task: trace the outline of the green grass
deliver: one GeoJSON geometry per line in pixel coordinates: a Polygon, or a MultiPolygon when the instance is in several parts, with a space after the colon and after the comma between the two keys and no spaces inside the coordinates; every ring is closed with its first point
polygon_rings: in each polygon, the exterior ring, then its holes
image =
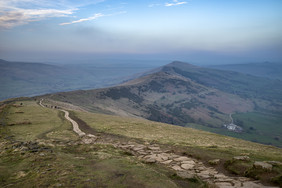
{"type": "Polygon", "coordinates": [[[38,153],[27,153],[23,155],[12,150],[7,150],[1,153],[0,164],[0,186],[21,187],[55,187],[59,185],[63,187],[153,187],[178,187],[169,177],[173,173],[163,169],[161,173],[156,169],[163,167],[150,166],[137,161],[133,156],[124,156],[123,152],[107,145],[96,145],[92,146],[86,145],[79,145],[71,148],[55,148],[53,153],[44,153],[45,155],[40,157],[38,153]]]}
{"type": "Polygon", "coordinates": [[[64,120],[60,111],[40,107],[35,101],[17,101],[14,106],[10,104],[4,108],[0,114],[5,120],[0,126],[0,187],[80,187],[143,187],[158,187],[162,188],[179,187],[178,181],[190,187],[197,187],[205,185],[202,181],[197,182],[174,178],[174,172],[160,165],[154,164],[155,165],[144,164],[135,157],[128,154],[121,150],[117,149],[110,145],[85,145],[79,144],[70,146],[66,144],[52,145],[47,144],[53,141],[59,141],[62,143],[69,143],[63,141],[69,141],[76,142],[78,138],[72,131],[70,123],[64,120]],[[38,152],[24,151],[14,145],[20,141],[28,143],[40,139],[40,143],[46,143],[51,150],[38,152]],[[30,121],[32,124],[20,124],[24,121],[30,121]],[[16,124],[11,126],[8,124],[16,124]]]}
{"type": "Polygon", "coordinates": [[[190,149],[186,152],[194,152],[199,156],[210,155],[213,157],[225,158],[227,159],[235,155],[247,153],[256,160],[273,160],[282,161],[282,149],[276,148],[276,147],[259,144],[234,138],[216,134],[189,128],[154,122],[146,120],[133,118],[126,118],[114,116],[90,113],[75,112],[75,115],[84,121],[90,126],[101,132],[107,132],[145,140],[150,142],[155,141],[166,144],[178,146],[184,146],[190,149]]]}
{"type": "Polygon", "coordinates": [[[257,142],[274,145],[281,147],[282,147],[282,116],[280,115],[270,114],[255,112],[250,112],[248,113],[244,113],[234,114],[233,116],[235,123],[240,121],[240,127],[241,125],[244,129],[244,134],[241,135],[245,139],[257,142]]]}
{"type": "Polygon", "coordinates": [[[65,137],[72,138],[78,138],[72,131],[72,127],[70,123],[63,118],[63,112],[57,111],[58,110],[53,110],[39,106],[35,101],[19,101],[9,108],[9,112],[6,116],[6,121],[10,131],[12,132],[16,139],[24,141],[33,140],[37,138],[43,138],[47,136],[50,138],[54,138],[59,137],[63,140],[65,137]],[[29,124],[25,124],[26,121],[29,124]]]}
{"type": "Polygon", "coordinates": [[[244,132],[240,133],[233,132],[223,128],[215,128],[204,126],[197,124],[192,124],[190,123],[186,126],[206,131],[213,132],[218,134],[225,135],[246,140],[254,142],[261,143],[269,145],[273,145],[282,148],[282,117],[278,115],[273,114],[269,114],[257,112],[250,112],[246,113],[240,113],[232,115],[235,124],[241,126],[244,132]]]}

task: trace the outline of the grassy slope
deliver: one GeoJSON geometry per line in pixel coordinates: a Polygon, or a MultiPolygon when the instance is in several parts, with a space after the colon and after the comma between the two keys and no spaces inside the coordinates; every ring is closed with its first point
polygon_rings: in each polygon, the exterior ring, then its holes
{"type": "Polygon", "coordinates": [[[7,118],[7,125],[15,124],[16,125],[9,126],[9,130],[15,135],[17,140],[26,141],[32,140],[40,138],[44,138],[48,135],[49,138],[56,138],[56,134],[61,138],[66,137],[73,139],[77,137],[72,131],[71,127],[69,123],[63,119],[63,112],[56,111],[41,107],[33,101],[26,101],[22,102],[16,102],[17,107],[10,107],[7,118]],[[31,123],[26,125],[25,122],[31,123]],[[21,107],[20,103],[24,104],[21,107]],[[58,131],[61,135],[57,134],[58,131]]]}
{"type": "Polygon", "coordinates": [[[269,145],[273,145],[282,148],[282,126],[281,128],[282,117],[276,114],[269,114],[258,112],[248,112],[244,113],[233,114],[234,123],[240,126],[244,129],[242,133],[238,133],[230,131],[226,129],[221,128],[221,129],[204,126],[197,124],[193,124],[191,123],[187,124],[187,127],[190,127],[219,134],[229,136],[246,140],[265,144],[269,145]]]}
{"type": "Polygon", "coordinates": [[[282,149],[271,146],[264,145],[246,141],[230,137],[215,134],[190,128],[186,128],[160,123],[150,121],[141,119],[129,118],[89,113],[75,112],[76,116],[84,120],[87,124],[96,129],[103,132],[108,132],[116,134],[124,135],[128,137],[143,139],[147,141],[156,141],[162,143],[181,146],[186,146],[192,150],[187,149],[187,152],[199,152],[198,155],[214,155],[211,157],[229,158],[235,155],[239,155],[243,153],[249,153],[252,158],[259,160],[273,160],[282,161],[282,149]]]}
{"type": "MultiPolygon", "coordinates": [[[[56,187],[60,186],[65,187],[178,187],[178,183],[174,180],[172,172],[157,165],[147,165],[137,161],[135,157],[131,156],[124,152],[107,145],[83,145],[77,144],[69,146],[68,143],[75,142],[78,138],[72,131],[71,124],[64,120],[60,111],[43,108],[39,106],[33,101],[18,101],[15,106],[8,106],[0,113],[2,121],[0,127],[0,187],[56,187]],[[51,148],[53,152],[48,151],[36,152],[26,151],[16,148],[15,145],[17,140],[30,142],[35,141],[42,143],[46,143],[47,147],[51,148]],[[28,121],[32,124],[20,124],[24,121],[28,121]],[[23,103],[22,107],[19,103],[23,103]]],[[[194,187],[199,187],[200,183],[188,182],[189,186],[194,187]]]]}
{"type": "Polygon", "coordinates": [[[244,138],[252,141],[259,142],[257,141],[267,144],[278,145],[276,146],[282,147],[282,118],[280,115],[274,114],[270,114],[255,112],[250,112],[248,113],[244,113],[234,114],[234,119],[235,123],[241,126],[246,130],[244,136],[244,138]]]}

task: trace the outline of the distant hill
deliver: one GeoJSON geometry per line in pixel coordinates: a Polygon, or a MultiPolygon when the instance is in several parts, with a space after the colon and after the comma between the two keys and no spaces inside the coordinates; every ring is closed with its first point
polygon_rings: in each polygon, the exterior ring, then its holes
{"type": "Polygon", "coordinates": [[[256,76],[264,77],[272,79],[277,79],[282,80],[282,63],[277,63],[266,62],[262,63],[258,63],[238,64],[234,64],[218,65],[210,66],[210,68],[218,69],[223,70],[229,70],[239,72],[256,76]]]}
{"type": "MultiPolygon", "coordinates": [[[[238,133],[231,133],[224,129],[222,125],[230,123],[230,114],[244,114],[252,112],[258,112],[276,114],[282,113],[282,82],[278,80],[272,80],[230,71],[217,70],[199,67],[185,63],[179,62],[174,62],[150,72],[151,74],[135,79],[118,86],[102,89],[82,91],[84,90],[49,95],[44,97],[51,99],[80,106],[90,111],[125,116],[139,117],[161,122],[184,126],[190,126],[202,129],[238,137],[245,137],[238,133]]],[[[267,140],[263,141],[247,134],[257,133],[258,129],[254,128],[255,125],[244,124],[240,119],[235,119],[243,128],[249,140],[279,145],[282,133],[281,128],[277,128],[277,132],[281,135],[268,135],[272,141],[267,140]],[[249,128],[253,125],[253,129],[249,128]]],[[[276,126],[276,123],[270,126],[276,126]]]]}
{"type": "Polygon", "coordinates": [[[40,63],[12,62],[0,60],[0,86],[1,90],[0,95],[0,100],[2,100],[14,97],[28,96],[32,96],[62,91],[68,91],[80,89],[89,89],[109,86],[117,84],[129,79],[134,74],[148,70],[150,68],[128,66],[124,67],[120,66],[115,67],[111,66],[102,67],[102,65],[96,66],[92,64],[63,65],[52,65],[40,63]]]}

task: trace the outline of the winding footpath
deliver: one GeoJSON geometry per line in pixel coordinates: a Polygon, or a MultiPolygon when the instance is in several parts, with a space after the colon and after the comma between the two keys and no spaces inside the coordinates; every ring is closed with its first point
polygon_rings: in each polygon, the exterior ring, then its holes
{"type": "Polygon", "coordinates": [[[78,123],[69,117],[69,112],[65,110],[59,110],[62,111],[65,113],[65,116],[64,116],[67,120],[71,122],[73,126],[73,131],[79,135],[81,137],[85,136],[86,134],[79,129],[78,123]]]}
{"type": "MultiPolygon", "coordinates": [[[[175,171],[177,175],[185,179],[188,178],[188,179],[198,177],[202,180],[208,183],[211,187],[224,188],[270,188],[269,186],[265,186],[259,183],[259,181],[255,181],[245,177],[230,177],[218,172],[215,168],[211,167],[206,167],[202,162],[195,159],[189,157],[176,154],[172,151],[163,149],[157,144],[152,144],[148,143],[142,144],[130,141],[123,141],[115,140],[104,142],[106,141],[97,141],[98,137],[91,134],[87,134],[80,130],[78,123],[69,117],[69,112],[60,108],[59,110],[65,113],[65,118],[70,121],[73,126],[73,131],[78,134],[84,144],[108,144],[113,146],[116,148],[124,150],[130,153],[135,156],[140,160],[146,163],[157,163],[165,166],[175,171]]],[[[39,105],[45,108],[47,107],[42,104],[43,99],[40,99],[39,105]]]]}

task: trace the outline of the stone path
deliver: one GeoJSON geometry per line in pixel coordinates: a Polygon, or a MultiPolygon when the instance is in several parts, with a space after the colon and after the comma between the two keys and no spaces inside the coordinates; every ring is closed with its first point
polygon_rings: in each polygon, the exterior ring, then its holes
{"type": "Polygon", "coordinates": [[[113,146],[127,151],[138,157],[138,158],[146,163],[158,163],[166,166],[171,169],[176,171],[177,175],[183,178],[188,178],[198,177],[204,181],[209,183],[209,184],[219,188],[239,187],[242,188],[257,188],[268,187],[261,184],[257,181],[254,181],[248,178],[244,177],[230,177],[218,172],[217,170],[211,167],[207,167],[201,162],[195,159],[184,156],[178,155],[170,151],[166,151],[162,149],[159,145],[155,144],[154,145],[146,144],[145,145],[132,142],[125,143],[118,143],[113,146]]]}
{"type": "MultiPolygon", "coordinates": [[[[112,145],[116,148],[118,148],[130,153],[135,156],[140,160],[146,163],[157,163],[165,166],[175,171],[177,175],[185,179],[188,178],[188,179],[198,177],[212,186],[219,188],[270,188],[269,186],[265,186],[259,183],[259,181],[255,181],[245,177],[230,177],[218,172],[215,168],[211,167],[206,167],[202,162],[192,158],[175,154],[173,151],[162,149],[160,145],[156,144],[152,144],[148,143],[142,144],[130,141],[124,142],[116,140],[112,140],[104,141],[96,136],[82,132],[79,127],[78,123],[69,117],[69,111],[59,109],[65,113],[65,118],[72,123],[74,132],[75,132],[81,137],[81,141],[85,144],[108,144],[112,145]]],[[[39,104],[43,107],[46,107],[42,103],[42,99],[39,104]]]]}

